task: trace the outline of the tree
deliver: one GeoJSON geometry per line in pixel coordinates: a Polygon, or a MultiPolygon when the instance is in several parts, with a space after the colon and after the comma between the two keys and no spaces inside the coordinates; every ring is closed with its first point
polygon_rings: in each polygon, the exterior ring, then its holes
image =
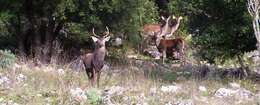
{"type": "Polygon", "coordinates": [[[87,40],[91,34],[89,32],[94,26],[98,32],[107,25],[115,36],[118,33],[124,33],[134,46],[138,41],[138,36],[139,27],[144,23],[148,23],[156,21],[157,13],[154,1],[148,0],[108,0],[110,1],[102,0],[37,0],[39,1],[31,0],[9,0],[5,1],[1,0],[0,15],[0,48],[6,48],[6,45],[10,46],[17,50],[18,54],[22,57],[29,58],[48,63],[56,59],[51,59],[57,55],[57,52],[74,54],[79,52],[80,45],[89,46],[91,40],[87,40]],[[70,53],[69,50],[73,47],[77,47],[76,51],[70,53]]]}
{"type": "Polygon", "coordinates": [[[255,36],[257,40],[257,47],[260,55],[260,20],[259,16],[260,12],[260,1],[258,0],[248,0],[248,4],[247,5],[248,11],[253,18],[252,20],[254,31],[255,36]]]}

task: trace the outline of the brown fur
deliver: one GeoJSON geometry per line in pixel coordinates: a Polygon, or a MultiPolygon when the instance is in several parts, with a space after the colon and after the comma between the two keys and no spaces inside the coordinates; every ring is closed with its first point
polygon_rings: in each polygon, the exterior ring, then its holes
{"type": "Polygon", "coordinates": [[[81,58],[83,61],[88,78],[91,80],[92,87],[97,81],[97,86],[99,86],[99,82],[101,71],[102,67],[103,69],[104,63],[106,61],[104,61],[106,53],[105,42],[109,40],[110,37],[107,35],[109,35],[109,31],[107,27],[106,26],[107,30],[106,35],[101,37],[96,35],[94,32],[94,27],[93,30],[93,34],[96,36],[92,36],[92,38],[95,43],[95,48],[93,52],[92,53],[88,53],[82,56],[81,57],[81,58]]]}
{"type": "Polygon", "coordinates": [[[161,39],[159,45],[160,46],[157,46],[158,49],[160,53],[163,53],[164,50],[166,50],[166,56],[168,57],[172,57],[174,56],[174,52],[178,52],[180,54],[180,58],[182,55],[183,57],[185,44],[184,39],[180,38],[175,38],[177,39],[161,39]]]}

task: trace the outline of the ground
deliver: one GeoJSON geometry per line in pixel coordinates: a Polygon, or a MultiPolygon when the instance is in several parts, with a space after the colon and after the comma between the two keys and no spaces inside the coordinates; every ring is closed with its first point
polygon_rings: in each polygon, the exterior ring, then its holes
{"type": "Polygon", "coordinates": [[[87,74],[83,71],[76,71],[72,70],[67,66],[47,65],[39,67],[32,66],[28,63],[24,64],[14,64],[11,68],[5,69],[1,69],[0,74],[0,101],[1,105],[100,105],[177,105],[260,105],[260,92],[259,94],[260,84],[251,80],[226,79],[208,78],[200,78],[194,74],[186,71],[162,69],[168,67],[157,67],[161,65],[154,63],[136,61],[136,63],[131,63],[130,65],[112,66],[105,66],[102,73],[100,87],[92,87],[88,81],[87,74]]]}

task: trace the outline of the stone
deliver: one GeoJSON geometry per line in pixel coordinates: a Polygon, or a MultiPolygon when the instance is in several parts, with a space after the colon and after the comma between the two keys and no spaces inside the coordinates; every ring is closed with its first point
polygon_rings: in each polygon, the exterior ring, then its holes
{"type": "Polygon", "coordinates": [[[239,89],[240,88],[240,84],[233,82],[228,84],[230,85],[229,86],[234,89],[239,89]]]}
{"type": "Polygon", "coordinates": [[[199,91],[204,92],[208,91],[207,90],[205,86],[199,86],[199,91]]]}
{"type": "Polygon", "coordinates": [[[162,86],[161,89],[162,92],[168,92],[175,93],[181,89],[181,87],[174,85],[170,85],[168,86],[162,86]]]}
{"type": "Polygon", "coordinates": [[[223,88],[218,89],[215,93],[215,96],[221,98],[225,97],[232,96],[236,91],[229,89],[223,88]]]}

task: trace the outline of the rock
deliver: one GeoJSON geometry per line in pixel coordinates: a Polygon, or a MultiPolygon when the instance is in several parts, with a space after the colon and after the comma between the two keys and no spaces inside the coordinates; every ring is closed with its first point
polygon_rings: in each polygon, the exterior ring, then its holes
{"type": "Polygon", "coordinates": [[[127,58],[132,59],[137,59],[139,57],[136,55],[127,55],[127,58]]]}
{"type": "Polygon", "coordinates": [[[84,91],[80,88],[76,88],[74,89],[70,89],[70,93],[73,99],[78,101],[87,100],[87,95],[86,97],[85,91],[84,91]]]}
{"type": "Polygon", "coordinates": [[[168,102],[164,105],[173,105],[172,102],[168,102]]]}
{"type": "Polygon", "coordinates": [[[123,87],[117,86],[113,86],[109,88],[104,90],[103,94],[102,92],[102,96],[101,100],[102,98],[102,103],[106,105],[116,105],[112,103],[111,98],[113,96],[118,95],[122,95],[125,90],[123,87]]]}
{"type": "Polygon", "coordinates": [[[231,89],[221,88],[217,90],[215,94],[215,96],[221,98],[233,96],[236,98],[241,100],[242,99],[249,99],[253,97],[253,93],[248,90],[244,89],[239,88],[241,89],[231,89]]]}
{"type": "Polygon", "coordinates": [[[160,59],[160,58],[162,55],[158,50],[156,46],[148,46],[148,48],[143,50],[145,51],[144,52],[148,55],[156,59],[160,59]]]}
{"type": "Polygon", "coordinates": [[[109,95],[105,95],[107,96],[102,96],[102,103],[105,105],[116,105],[112,103],[111,98],[109,95]]]}
{"type": "Polygon", "coordinates": [[[65,73],[64,69],[61,69],[61,68],[57,70],[58,74],[60,75],[64,75],[65,73]]]}
{"type": "Polygon", "coordinates": [[[221,98],[225,97],[232,96],[236,91],[229,89],[223,88],[218,89],[215,93],[215,96],[221,98]]]}
{"type": "Polygon", "coordinates": [[[239,99],[249,99],[253,97],[253,93],[251,91],[244,89],[237,89],[239,90],[235,92],[235,97],[239,99]]]}
{"type": "Polygon", "coordinates": [[[188,99],[184,100],[179,100],[172,105],[194,105],[192,100],[188,99]]]}
{"type": "Polygon", "coordinates": [[[157,51],[148,51],[149,54],[156,59],[160,59],[161,55],[161,53],[157,51]]]}
{"type": "Polygon", "coordinates": [[[105,64],[102,69],[102,71],[107,71],[111,68],[109,66],[105,64]]]}
{"type": "Polygon", "coordinates": [[[121,46],[123,43],[121,38],[117,37],[118,38],[115,38],[113,45],[114,46],[121,46]]]}
{"type": "Polygon", "coordinates": [[[229,83],[229,86],[234,89],[239,89],[240,88],[240,84],[233,82],[234,83],[229,83]]]}
{"type": "Polygon", "coordinates": [[[9,88],[11,84],[11,81],[8,77],[4,76],[0,76],[0,85],[4,87],[5,88],[9,88]]]}
{"type": "Polygon", "coordinates": [[[130,97],[126,96],[125,97],[124,95],[123,100],[124,105],[131,105],[132,100],[131,99],[130,97]]]}
{"type": "Polygon", "coordinates": [[[19,74],[16,78],[16,79],[18,82],[19,83],[24,82],[27,78],[25,75],[21,74],[19,74]]]}
{"type": "Polygon", "coordinates": [[[204,92],[208,91],[207,90],[205,86],[199,86],[199,91],[204,92]]]}
{"type": "Polygon", "coordinates": [[[124,94],[122,93],[126,90],[122,87],[118,86],[113,86],[108,89],[105,89],[103,93],[103,94],[112,95],[119,95],[124,94]]]}
{"type": "Polygon", "coordinates": [[[161,87],[161,91],[166,92],[168,92],[175,93],[181,89],[181,87],[173,85],[168,85],[170,86],[163,86],[161,87]]]}
{"type": "Polygon", "coordinates": [[[141,93],[141,94],[135,97],[135,98],[137,101],[136,105],[148,105],[147,101],[146,103],[146,98],[144,93],[141,93]]]}
{"type": "Polygon", "coordinates": [[[154,96],[157,92],[157,88],[155,87],[151,88],[150,89],[150,93],[149,91],[150,95],[154,96]]]}

